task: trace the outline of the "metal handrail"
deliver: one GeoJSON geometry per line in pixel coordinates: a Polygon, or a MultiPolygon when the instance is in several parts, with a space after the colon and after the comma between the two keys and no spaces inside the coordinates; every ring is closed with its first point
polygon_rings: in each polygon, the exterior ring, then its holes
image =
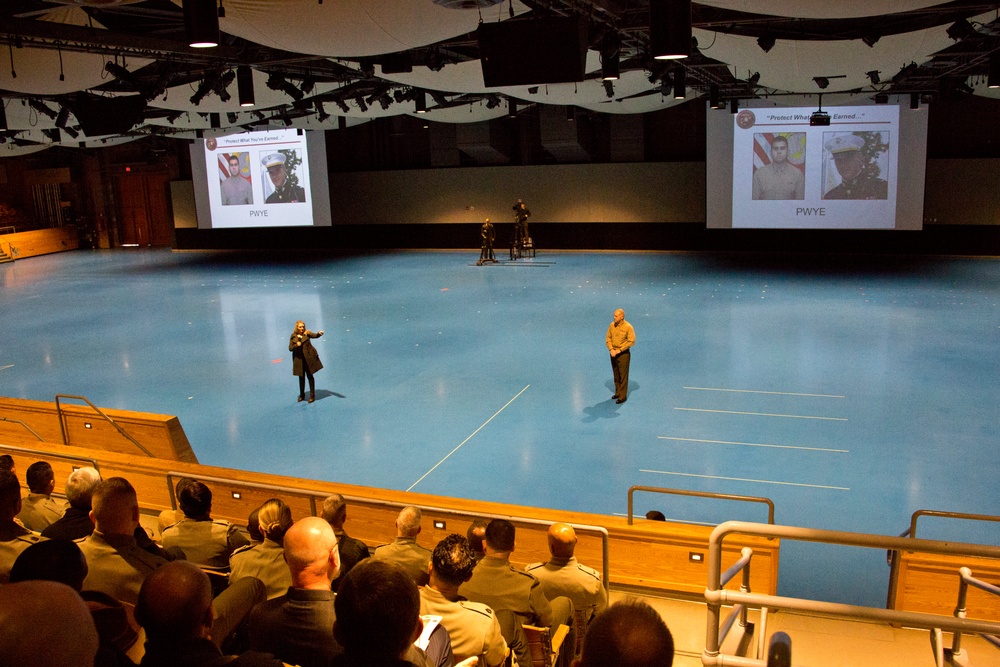
{"type": "Polygon", "coordinates": [[[16,227],[12,226],[3,226],[5,227],[0,227],[0,234],[11,233],[16,233],[16,227]]]}
{"type": "Polygon", "coordinates": [[[129,440],[148,456],[155,458],[154,454],[142,445],[133,437],[129,434],[111,418],[84,396],[80,396],[57,394],[55,400],[64,445],[69,446],[68,436],[60,403],[60,398],[64,398],[80,400],[84,401],[90,407],[102,418],[108,422],[122,435],[129,440]]]}
{"type": "Polygon", "coordinates": [[[44,442],[44,438],[40,435],[26,423],[20,420],[5,418],[7,417],[0,417],[0,421],[2,421],[19,424],[31,433],[40,441],[44,442]]]}
{"type": "MultiPolygon", "coordinates": [[[[960,580],[958,601],[954,615],[958,618],[966,618],[967,609],[966,604],[968,587],[972,586],[996,596],[1000,596],[1000,587],[974,578],[970,568],[962,567],[959,571],[960,580]]],[[[961,646],[962,631],[955,631],[953,635],[952,648],[952,654],[957,655],[962,651],[961,646]]],[[[1000,638],[990,634],[981,634],[983,639],[1000,649],[1000,638]]]]}
{"type": "MultiPolygon", "coordinates": [[[[901,533],[899,537],[916,537],[916,531],[917,519],[921,516],[927,516],[968,520],[1000,522],[1000,516],[929,510],[922,509],[913,512],[909,528],[901,533]]],[[[898,580],[901,557],[898,550],[887,550],[887,563],[890,568],[890,574],[886,600],[886,608],[895,608],[895,597],[898,580]]]]}
{"type": "Polygon", "coordinates": [[[42,458],[49,457],[53,457],[65,460],[88,463],[90,467],[100,471],[99,465],[97,459],[83,456],[56,453],[49,450],[42,450],[23,447],[4,444],[0,444],[0,449],[8,451],[14,451],[19,453],[36,455],[42,458]]]}
{"type": "Polygon", "coordinates": [[[775,507],[773,502],[769,498],[707,492],[695,491],[658,487],[642,486],[631,486],[628,491],[628,525],[633,525],[633,496],[635,491],[644,491],[656,493],[711,498],[725,500],[734,500],[748,502],[762,503],[768,505],[768,524],[773,524],[775,507]]]}
{"type": "MultiPolygon", "coordinates": [[[[173,482],[174,477],[188,477],[202,481],[226,484],[233,484],[245,487],[270,491],[290,495],[305,496],[309,498],[312,515],[317,517],[316,498],[325,498],[331,494],[327,492],[313,491],[284,486],[252,482],[237,479],[199,475],[185,472],[169,471],[166,476],[172,509],[177,509],[177,500],[173,482]]],[[[427,505],[413,505],[424,511],[466,517],[470,516],[480,518],[500,518],[524,524],[550,526],[552,522],[532,518],[509,515],[486,514],[427,505]]],[[[575,530],[600,535],[602,542],[602,584],[606,592],[609,590],[609,579],[610,555],[608,531],[605,527],[567,522],[575,530]]],[[[344,495],[345,500],[358,503],[383,507],[402,508],[412,504],[387,501],[365,497],[344,495]]]]}
{"type": "Polygon", "coordinates": [[[793,610],[817,613],[850,620],[868,620],[933,630],[937,629],[1000,635],[1000,622],[978,620],[918,612],[910,612],[729,590],[722,587],[722,542],[730,533],[852,546],[991,558],[1000,558],[1000,547],[902,537],[897,537],[745,522],[730,521],[717,526],[710,536],[707,562],[708,580],[705,595],[707,606],[706,644],[702,656],[703,665],[736,665],[742,667],[766,667],[764,662],[754,659],[720,655],[719,647],[720,612],[723,604],[743,604],[749,607],[793,610]]]}

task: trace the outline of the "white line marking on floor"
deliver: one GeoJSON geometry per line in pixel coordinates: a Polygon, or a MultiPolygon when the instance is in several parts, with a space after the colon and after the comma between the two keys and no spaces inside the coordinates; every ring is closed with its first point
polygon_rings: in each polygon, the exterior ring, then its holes
{"type": "Polygon", "coordinates": [[[14,364],[8,364],[10,365],[0,366],[0,370],[5,370],[14,367],[14,364]]]}
{"type": "Polygon", "coordinates": [[[813,416],[781,414],[735,411],[723,410],[675,407],[674,410],[732,414],[789,418],[840,421],[848,421],[847,418],[813,416]]]}
{"type": "Polygon", "coordinates": [[[657,436],[658,439],[689,442],[735,445],[758,447],[779,448],[799,450],[828,452],[841,453],[849,453],[849,450],[841,449],[780,445],[773,444],[753,443],[730,441],[724,441],[663,436],[657,436]]]}
{"type": "Polygon", "coordinates": [[[763,480],[709,475],[653,470],[642,470],[641,468],[640,472],[657,474],[681,476],[723,480],[732,481],[738,481],[769,484],[794,486],[825,489],[850,491],[850,487],[844,487],[799,483],[770,480],[763,480]]]}
{"type": "Polygon", "coordinates": [[[755,390],[720,388],[713,388],[685,386],[682,389],[705,391],[732,392],[735,393],[747,393],[766,394],[811,397],[840,398],[846,398],[842,395],[833,395],[808,393],[773,391],[755,390]]]}
{"type": "Polygon", "coordinates": [[[479,427],[457,446],[409,487],[406,491],[410,491],[425,478],[453,454],[471,439],[530,387],[531,384],[527,385],[479,427]]]}

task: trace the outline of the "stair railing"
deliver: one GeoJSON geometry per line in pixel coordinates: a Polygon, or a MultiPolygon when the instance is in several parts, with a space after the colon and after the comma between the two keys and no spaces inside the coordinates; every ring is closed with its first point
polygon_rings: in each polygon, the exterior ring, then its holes
{"type": "Polygon", "coordinates": [[[153,453],[146,448],[128,433],[109,416],[84,396],[80,396],[57,394],[55,398],[56,407],[64,445],[70,445],[64,417],[59,399],[73,399],[83,401],[102,418],[113,426],[118,432],[132,443],[149,457],[155,457],[153,453]]]}

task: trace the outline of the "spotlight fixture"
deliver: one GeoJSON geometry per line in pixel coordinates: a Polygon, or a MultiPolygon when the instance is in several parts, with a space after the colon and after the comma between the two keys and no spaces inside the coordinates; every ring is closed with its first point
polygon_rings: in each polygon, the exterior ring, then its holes
{"type": "Polygon", "coordinates": [[[375,70],[375,66],[374,62],[370,61],[360,61],[359,66],[360,70],[363,76],[368,79],[374,78],[375,70]]]}
{"type": "Polygon", "coordinates": [[[614,88],[614,84],[612,80],[603,80],[602,83],[604,87],[607,98],[613,98],[615,94],[614,88]]]}
{"type": "Polygon", "coordinates": [[[650,32],[649,41],[650,54],[654,59],[663,60],[687,58],[691,53],[692,32],[691,9],[691,0],[650,0],[649,9],[650,32]]]}
{"type": "Polygon", "coordinates": [[[443,93],[436,91],[430,91],[430,94],[435,104],[443,107],[448,105],[448,100],[443,93]]]}
{"type": "Polygon", "coordinates": [[[65,127],[61,130],[71,137],[75,139],[79,137],[79,132],[73,128],[69,127],[65,127]]]}
{"type": "Polygon", "coordinates": [[[377,98],[377,99],[383,110],[388,110],[394,100],[386,93],[384,93],[377,98]]]}
{"type": "Polygon", "coordinates": [[[910,100],[910,110],[919,110],[920,106],[920,97],[919,93],[911,93],[910,100]]]}
{"type": "Polygon", "coordinates": [[[302,92],[306,95],[311,94],[314,89],[315,85],[315,79],[308,77],[303,79],[299,87],[302,92]]]}
{"type": "Polygon", "coordinates": [[[206,48],[217,47],[219,43],[219,18],[216,0],[183,0],[182,4],[183,8],[185,25],[190,46],[194,48],[206,48]]]}
{"type": "Polygon", "coordinates": [[[812,77],[817,86],[821,89],[826,89],[829,85],[829,77],[812,77]]]}
{"type": "Polygon", "coordinates": [[[872,85],[876,85],[880,83],[880,70],[873,70],[865,73],[869,79],[872,85]]]}
{"type": "Polygon", "coordinates": [[[188,100],[197,107],[200,103],[204,98],[212,89],[219,77],[219,73],[210,73],[203,79],[197,88],[195,94],[188,100]]]}
{"type": "Polygon", "coordinates": [[[758,46],[767,54],[776,44],[776,39],[773,34],[766,32],[757,39],[758,46]]]}
{"type": "Polygon", "coordinates": [[[995,52],[990,55],[988,78],[987,83],[988,87],[993,89],[1000,88],[1000,54],[995,52]]]}
{"type": "Polygon", "coordinates": [[[334,100],[337,105],[344,113],[350,113],[350,108],[345,101],[340,99],[334,100]]]}
{"type": "Polygon", "coordinates": [[[415,113],[421,114],[425,114],[427,110],[426,95],[424,90],[414,91],[414,107],[415,113]]]}
{"type": "Polygon", "coordinates": [[[58,128],[65,128],[69,119],[70,111],[69,107],[66,104],[62,105],[58,114],[55,120],[55,126],[58,128]]]}
{"type": "Polygon", "coordinates": [[[715,109],[719,109],[721,105],[720,104],[720,90],[718,84],[710,84],[709,91],[709,98],[710,108],[715,109]]]}
{"type": "Polygon", "coordinates": [[[502,100],[499,96],[494,94],[491,94],[486,97],[486,105],[488,109],[494,109],[500,105],[502,100]]]}
{"type": "Polygon", "coordinates": [[[228,89],[236,77],[236,72],[233,70],[228,70],[220,76],[213,86],[212,91],[216,93],[222,102],[228,102],[231,98],[228,89]]]}
{"type": "Polygon", "coordinates": [[[57,113],[40,101],[32,98],[28,100],[28,104],[31,108],[53,120],[57,119],[57,113]]]}
{"type": "Polygon", "coordinates": [[[861,39],[864,44],[871,48],[879,41],[880,35],[876,33],[869,33],[864,35],[861,39]]]}
{"type": "Polygon", "coordinates": [[[685,99],[686,95],[686,72],[684,68],[678,65],[675,69],[673,77],[673,95],[674,99],[685,99]]]}
{"type": "Polygon", "coordinates": [[[227,119],[230,124],[236,124],[238,120],[238,114],[234,112],[228,112],[227,115],[227,119]]]}
{"type": "Polygon", "coordinates": [[[757,86],[761,76],[759,72],[755,72],[749,76],[747,80],[749,87],[753,88],[757,86]]]}
{"type": "Polygon", "coordinates": [[[830,115],[822,110],[822,94],[819,95],[819,105],[817,110],[810,117],[809,122],[810,126],[830,126],[831,122],[831,118],[830,115]]]}
{"type": "Polygon", "coordinates": [[[616,32],[609,30],[604,33],[602,38],[600,50],[600,58],[602,69],[602,80],[616,80],[620,78],[620,63],[621,41],[616,32]]]}
{"type": "Polygon", "coordinates": [[[62,139],[60,130],[57,128],[50,129],[44,129],[43,133],[50,138],[52,142],[57,143],[61,142],[62,139]]]}
{"type": "Polygon", "coordinates": [[[362,112],[367,112],[368,106],[365,101],[363,95],[359,95],[354,99],[362,112]]]}
{"type": "Polygon", "coordinates": [[[266,85],[273,90],[280,90],[297,101],[304,97],[304,93],[297,87],[288,82],[285,78],[283,74],[279,73],[270,74],[266,85]]]}
{"type": "Polygon", "coordinates": [[[280,119],[285,127],[290,127],[292,125],[292,121],[290,117],[286,114],[281,114],[280,119]]]}
{"type": "Polygon", "coordinates": [[[874,100],[875,104],[888,104],[889,99],[889,95],[886,93],[879,93],[874,96],[874,100]]]}
{"type": "Polygon", "coordinates": [[[946,32],[947,36],[953,40],[958,41],[967,37],[974,33],[975,31],[971,24],[966,19],[961,19],[950,25],[946,32]]]}
{"type": "Polygon", "coordinates": [[[241,107],[251,107],[255,105],[255,95],[253,79],[253,71],[250,66],[244,65],[237,66],[236,72],[239,102],[241,107]]]}
{"type": "Polygon", "coordinates": [[[131,87],[138,87],[138,82],[133,74],[125,67],[113,61],[108,61],[105,65],[105,70],[121,82],[131,87]]]}

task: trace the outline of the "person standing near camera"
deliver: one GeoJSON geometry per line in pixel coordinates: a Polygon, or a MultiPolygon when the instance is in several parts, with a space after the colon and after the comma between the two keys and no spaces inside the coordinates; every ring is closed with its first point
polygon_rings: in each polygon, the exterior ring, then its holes
{"type": "Polygon", "coordinates": [[[311,343],[311,339],[321,337],[325,331],[312,332],[307,329],[304,321],[298,320],[290,338],[289,349],[293,356],[293,374],[299,377],[299,391],[298,402],[304,401],[305,382],[308,377],[310,392],[309,403],[315,402],[315,385],[314,374],[324,367],[317,352],[311,343]]]}

